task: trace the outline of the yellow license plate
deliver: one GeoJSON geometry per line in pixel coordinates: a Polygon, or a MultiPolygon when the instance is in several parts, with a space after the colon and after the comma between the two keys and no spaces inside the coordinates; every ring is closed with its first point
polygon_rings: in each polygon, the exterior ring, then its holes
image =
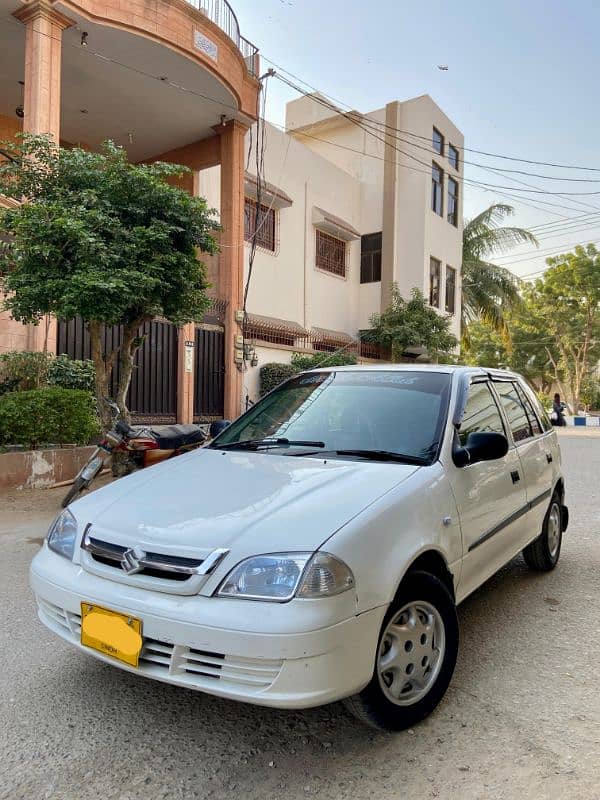
{"type": "Polygon", "coordinates": [[[95,605],[87,603],[81,603],[81,644],[137,668],[140,653],[142,648],[142,623],[139,619],[95,605]]]}

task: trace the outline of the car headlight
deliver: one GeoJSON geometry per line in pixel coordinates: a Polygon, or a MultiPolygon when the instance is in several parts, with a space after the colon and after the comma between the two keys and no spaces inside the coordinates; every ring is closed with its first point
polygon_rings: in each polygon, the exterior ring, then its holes
{"type": "Polygon", "coordinates": [[[253,557],[242,562],[233,569],[221,585],[217,592],[219,596],[279,602],[289,601],[295,596],[305,599],[312,599],[333,596],[354,587],[354,577],[348,566],[338,559],[328,553],[278,553],[253,557]]]}
{"type": "Polygon", "coordinates": [[[56,519],[52,524],[48,532],[47,539],[47,543],[50,549],[59,554],[71,560],[73,556],[77,531],[77,523],[75,518],[69,510],[65,509],[56,519]]]}

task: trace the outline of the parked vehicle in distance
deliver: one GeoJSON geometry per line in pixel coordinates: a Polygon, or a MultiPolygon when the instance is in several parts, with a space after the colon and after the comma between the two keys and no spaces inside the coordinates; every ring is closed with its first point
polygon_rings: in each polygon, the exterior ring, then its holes
{"type": "Polygon", "coordinates": [[[344,699],[351,711],[363,721],[389,731],[412,726],[435,709],[449,685],[457,657],[459,636],[456,606],[521,550],[529,567],[542,572],[556,567],[568,518],[557,436],[537,399],[521,377],[508,372],[461,367],[400,365],[322,369],[304,373],[279,386],[226,429],[207,447],[126,478],[81,499],[57,518],[30,569],[41,621],[60,636],[97,658],[147,677],[233,699],[282,708],[305,708],[344,699]]]}
{"type": "Polygon", "coordinates": [[[121,465],[123,474],[128,474],[197,448],[207,442],[207,434],[197,425],[130,426],[127,422],[119,418],[120,411],[115,403],[105,397],[105,402],[110,405],[115,415],[115,421],[112,429],[107,433],[74,480],[61,505],[64,509],[85,490],[112,459],[113,453],[122,452],[128,454],[121,465]]]}

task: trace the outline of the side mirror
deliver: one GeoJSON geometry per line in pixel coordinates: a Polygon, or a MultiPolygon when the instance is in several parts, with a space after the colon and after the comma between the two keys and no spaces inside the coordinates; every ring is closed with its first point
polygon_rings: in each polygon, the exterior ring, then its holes
{"type": "Polygon", "coordinates": [[[453,455],[454,464],[458,467],[464,467],[470,464],[485,461],[491,461],[503,458],[508,453],[508,442],[505,436],[502,434],[491,432],[471,432],[468,437],[465,446],[455,448],[453,455]]]}
{"type": "Polygon", "coordinates": [[[227,428],[231,425],[231,421],[227,420],[219,420],[211,423],[209,430],[209,434],[211,439],[215,438],[219,435],[227,428]]]}

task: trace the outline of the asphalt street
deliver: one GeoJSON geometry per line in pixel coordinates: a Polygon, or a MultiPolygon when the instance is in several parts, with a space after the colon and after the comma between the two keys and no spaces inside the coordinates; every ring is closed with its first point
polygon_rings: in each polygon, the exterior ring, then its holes
{"type": "Polygon", "coordinates": [[[398,735],[382,735],[359,725],[338,704],[297,714],[245,706],[146,680],[105,665],[69,647],[39,624],[28,585],[28,565],[60,503],[61,490],[14,493],[0,496],[0,754],[0,799],[54,800],[188,798],[264,800],[400,798],[511,798],[569,798],[600,800],[600,436],[561,436],[571,518],[559,566],[552,574],[532,574],[518,557],[460,606],[461,648],[457,669],[448,695],[434,715],[415,729],[398,735]]]}

